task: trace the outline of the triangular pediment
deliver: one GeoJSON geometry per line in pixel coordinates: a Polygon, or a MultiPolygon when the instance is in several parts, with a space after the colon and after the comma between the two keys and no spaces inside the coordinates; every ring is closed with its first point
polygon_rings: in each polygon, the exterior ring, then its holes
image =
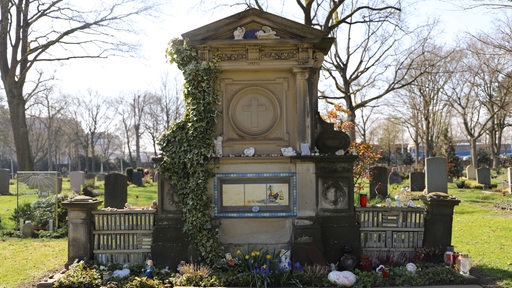
{"type": "Polygon", "coordinates": [[[182,34],[183,39],[187,39],[191,45],[231,41],[255,42],[262,41],[267,42],[271,41],[278,42],[286,42],[295,41],[303,43],[311,43],[326,54],[333,42],[333,38],[326,37],[322,31],[300,23],[254,8],[251,8],[182,34]],[[272,37],[264,38],[257,36],[258,32],[271,28],[272,37]],[[242,38],[236,39],[235,31],[240,28],[244,30],[242,38]]]}

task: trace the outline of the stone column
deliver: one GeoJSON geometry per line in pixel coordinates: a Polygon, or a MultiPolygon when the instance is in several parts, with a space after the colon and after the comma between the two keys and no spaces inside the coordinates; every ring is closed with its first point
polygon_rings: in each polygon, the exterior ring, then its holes
{"type": "Polygon", "coordinates": [[[422,199],[426,207],[424,242],[424,248],[441,248],[443,252],[447,246],[451,246],[452,232],[453,216],[454,206],[458,205],[461,201],[454,198],[446,199],[429,197],[422,199]]]}
{"type": "Polygon", "coordinates": [[[94,224],[91,211],[97,210],[97,208],[103,201],[86,196],[78,196],[68,201],[65,201],[61,204],[68,209],[68,260],[65,266],[67,269],[76,259],[81,260],[92,259],[93,255],[93,243],[92,233],[94,224]]]}
{"type": "Polygon", "coordinates": [[[315,116],[311,114],[312,108],[312,104],[309,98],[309,88],[308,81],[309,73],[307,69],[301,68],[294,68],[293,71],[296,78],[296,83],[297,115],[297,121],[298,125],[297,130],[299,143],[297,143],[297,147],[300,147],[300,143],[306,143],[310,144],[310,149],[314,147],[312,140],[312,117],[315,116]]]}

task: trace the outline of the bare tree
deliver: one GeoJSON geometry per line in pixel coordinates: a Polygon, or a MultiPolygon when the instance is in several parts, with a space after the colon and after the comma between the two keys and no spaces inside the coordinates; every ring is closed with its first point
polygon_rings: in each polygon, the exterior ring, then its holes
{"type": "Polygon", "coordinates": [[[30,77],[30,72],[38,63],[52,61],[60,61],[79,58],[103,58],[113,54],[117,51],[122,51],[134,47],[128,43],[124,43],[114,36],[118,33],[129,29],[128,21],[136,16],[150,11],[153,7],[148,1],[128,0],[116,0],[105,2],[94,2],[51,0],[23,0],[15,1],[1,0],[0,5],[0,72],[8,102],[18,164],[21,170],[33,170],[33,161],[25,112],[27,101],[24,91],[25,85],[30,77]],[[88,9],[86,4],[91,5],[88,9]]]}
{"type": "Polygon", "coordinates": [[[476,55],[467,50],[459,50],[452,54],[449,69],[451,76],[446,84],[444,93],[449,97],[447,102],[459,118],[462,123],[465,132],[469,140],[471,152],[471,161],[473,166],[477,167],[477,140],[484,135],[487,130],[486,128],[488,124],[492,119],[488,113],[486,113],[484,95],[478,86],[482,84],[478,82],[476,74],[484,72],[480,70],[480,64],[475,57],[476,55]]]}
{"type": "MultiPolygon", "coordinates": [[[[108,112],[110,111],[107,100],[96,92],[88,91],[88,95],[73,97],[74,104],[72,114],[75,119],[82,125],[86,135],[77,134],[77,139],[82,146],[84,150],[86,158],[86,165],[85,169],[90,169],[91,173],[95,171],[96,146],[100,139],[99,134],[108,131],[111,121],[111,116],[108,112]]],[[[81,129],[76,131],[78,132],[82,130],[81,129]]]]}
{"type": "Polygon", "coordinates": [[[379,129],[381,133],[379,138],[378,143],[382,150],[387,152],[387,165],[391,167],[393,155],[394,153],[396,157],[395,148],[397,144],[399,144],[401,132],[402,127],[401,126],[398,119],[393,116],[388,116],[382,121],[380,125],[380,129],[379,129]]]}
{"type": "MultiPolygon", "coordinates": [[[[123,135],[121,138],[124,139],[124,143],[126,148],[128,152],[128,160],[131,166],[133,167],[137,164],[133,156],[131,145],[133,136],[133,122],[132,111],[130,106],[122,95],[121,95],[114,99],[113,100],[113,106],[117,108],[117,114],[120,118],[119,128],[121,127],[120,131],[122,131],[123,135]]],[[[123,151],[123,159],[124,157],[124,148],[123,151]]]]}
{"type": "Polygon", "coordinates": [[[154,96],[151,92],[138,92],[133,94],[129,104],[130,105],[131,115],[133,119],[132,126],[133,124],[133,134],[135,138],[135,148],[136,156],[135,160],[138,167],[141,163],[141,142],[142,136],[145,131],[143,128],[143,121],[146,110],[146,105],[151,97],[154,96]]]}
{"type": "Polygon", "coordinates": [[[419,67],[417,70],[413,70],[407,77],[411,77],[413,81],[399,93],[399,100],[403,105],[393,105],[392,107],[400,107],[398,114],[402,115],[402,121],[408,124],[408,131],[416,145],[417,153],[419,148],[418,139],[423,144],[424,156],[429,157],[434,156],[435,141],[439,136],[442,130],[443,125],[448,121],[447,113],[445,113],[447,105],[443,97],[443,89],[451,74],[445,72],[447,55],[451,52],[445,51],[440,47],[432,46],[428,49],[429,53],[421,53],[415,61],[419,67]],[[436,53],[431,51],[439,51],[436,53]]]}
{"type": "MultiPolygon", "coordinates": [[[[43,85],[47,88],[41,90],[38,94],[34,96],[32,109],[33,113],[37,113],[37,115],[34,114],[34,118],[39,119],[39,123],[44,127],[45,134],[41,135],[46,141],[46,150],[41,149],[38,151],[46,151],[47,167],[48,171],[54,171],[54,166],[55,158],[58,154],[60,145],[63,141],[59,141],[59,136],[61,133],[61,121],[62,112],[66,109],[67,104],[65,99],[58,99],[55,97],[54,86],[43,85]]],[[[37,150],[33,154],[37,156],[37,150]]],[[[35,162],[37,165],[37,157],[35,162]]],[[[29,127],[32,128],[38,129],[35,127],[29,127]]]]}
{"type": "Polygon", "coordinates": [[[146,104],[146,111],[143,125],[145,130],[149,136],[153,147],[153,154],[157,156],[157,141],[162,132],[169,128],[172,123],[180,119],[184,112],[184,106],[180,96],[181,92],[177,85],[178,81],[175,81],[173,86],[169,85],[168,77],[164,76],[161,80],[161,86],[159,92],[148,97],[146,104]]]}
{"type": "Polygon", "coordinates": [[[126,98],[123,96],[118,97],[115,101],[118,108],[117,113],[121,118],[122,125],[124,129],[126,142],[131,165],[134,167],[141,165],[141,139],[145,131],[143,128],[143,121],[150,99],[154,95],[150,92],[133,92],[131,98],[126,98]],[[135,157],[133,156],[132,149],[132,137],[135,143],[135,157]]]}
{"type": "Polygon", "coordinates": [[[119,136],[106,131],[98,134],[99,141],[98,142],[96,156],[97,154],[100,161],[100,173],[104,173],[104,165],[116,152],[120,152],[122,147],[122,143],[119,136]]]}

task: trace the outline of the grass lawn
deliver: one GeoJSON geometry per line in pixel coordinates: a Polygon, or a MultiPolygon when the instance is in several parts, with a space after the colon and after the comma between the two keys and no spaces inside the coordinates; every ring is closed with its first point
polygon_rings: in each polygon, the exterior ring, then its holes
{"type": "Polygon", "coordinates": [[[0,287],[33,287],[38,283],[40,279],[64,268],[64,265],[67,261],[67,239],[30,239],[8,238],[0,238],[0,287]]]}
{"type": "MultiPolygon", "coordinates": [[[[458,197],[461,201],[460,205],[455,207],[452,242],[456,250],[469,253],[476,267],[472,269],[472,274],[480,278],[483,283],[501,285],[498,287],[512,287],[512,252],[512,211],[499,210],[494,207],[494,203],[504,198],[501,193],[470,189],[457,189],[454,184],[449,184],[449,193],[458,197]]],[[[9,287],[31,287],[30,283],[56,270],[62,269],[67,259],[67,239],[52,240],[32,239],[0,238],[0,288],[9,287]]],[[[157,197],[156,186],[137,187],[132,185],[128,187],[128,202],[135,206],[148,206],[157,197]]],[[[14,223],[8,219],[16,205],[16,196],[0,196],[0,216],[2,220],[1,229],[12,229],[14,223]]],[[[103,191],[103,182],[97,182],[95,189],[98,193],[103,191]]],[[[69,191],[69,182],[64,180],[63,191],[69,191]]],[[[15,187],[11,189],[11,194],[16,192],[15,187]]],[[[512,198],[507,193],[506,198],[512,198]]]]}
{"type": "MultiPolygon", "coordinates": [[[[461,201],[460,205],[455,207],[452,237],[452,242],[456,250],[467,252],[472,259],[475,266],[474,272],[475,276],[479,277],[483,283],[491,283],[495,282],[502,287],[512,287],[512,212],[494,208],[493,204],[498,201],[504,198],[501,193],[493,192],[485,192],[481,190],[457,189],[450,189],[450,193],[457,196],[461,201]]],[[[512,197],[507,194],[507,198],[512,197]]]]}
{"type": "MultiPolygon", "coordinates": [[[[37,282],[44,277],[63,269],[64,265],[67,261],[67,238],[63,239],[22,239],[16,238],[0,237],[0,288],[9,288],[34,287],[37,282]]],[[[128,186],[128,202],[135,206],[149,206],[153,200],[157,199],[157,185],[156,184],[139,187],[132,185],[128,186]]],[[[0,230],[11,230],[15,228],[15,223],[9,219],[16,207],[17,200],[15,195],[0,195],[0,230]]],[[[70,188],[68,179],[63,179],[63,193],[69,193],[70,188]]],[[[103,182],[97,182],[95,186],[95,192],[103,192],[103,182]]],[[[11,179],[10,194],[16,194],[16,186],[11,179]]],[[[26,197],[33,197],[35,201],[35,196],[23,196],[26,197]]],[[[103,196],[97,197],[103,200],[103,196]]]]}

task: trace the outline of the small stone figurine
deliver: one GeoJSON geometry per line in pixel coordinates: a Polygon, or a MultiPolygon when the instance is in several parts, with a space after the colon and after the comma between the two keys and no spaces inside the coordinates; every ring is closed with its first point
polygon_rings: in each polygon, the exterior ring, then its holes
{"type": "Polygon", "coordinates": [[[223,155],[223,151],[222,144],[223,138],[222,136],[218,136],[215,140],[214,138],[215,154],[215,156],[220,157],[224,156],[223,155]]]}
{"type": "Polygon", "coordinates": [[[240,40],[244,39],[245,29],[244,27],[237,27],[235,31],[233,33],[235,41],[236,40],[240,40]]]}
{"type": "Polygon", "coordinates": [[[154,265],[152,260],[147,260],[146,262],[146,266],[143,271],[143,277],[147,277],[149,279],[153,279],[154,275],[154,271],[155,271],[154,265]]]}

